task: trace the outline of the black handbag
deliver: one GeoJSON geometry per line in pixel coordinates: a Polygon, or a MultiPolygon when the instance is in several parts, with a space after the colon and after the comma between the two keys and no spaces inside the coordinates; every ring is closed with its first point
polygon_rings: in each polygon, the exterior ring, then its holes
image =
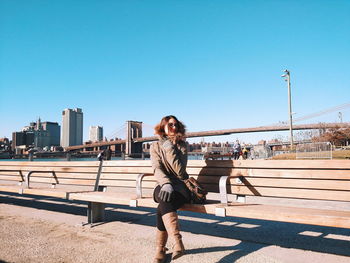
{"type": "Polygon", "coordinates": [[[191,177],[188,179],[184,180],[185,183],[191,194],[191,203],[196,204],[201,204],[205,203],[206,199],[206,194],[207,196],[208,192],[195,178],[191,177]]]}

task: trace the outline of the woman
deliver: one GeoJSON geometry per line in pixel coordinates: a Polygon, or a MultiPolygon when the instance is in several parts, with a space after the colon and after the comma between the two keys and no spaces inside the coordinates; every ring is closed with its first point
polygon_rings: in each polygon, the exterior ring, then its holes
{"type": "Polygon", "coordinates": [[[185,126],[174,116],[170,115],[162,118],[161,122],[155,127],[155,133],[159,136],[159,140],[153,143],[150,150],[152,166],[157,183],[153,196],[155,201],[159,203],[157,210],[157,216],[156,253],[154,262],[163,262],[165,258],[166,252],[165,246],[168,238],[168,235],[173,238],[174,242],[172,255],[172,259],[176,259],[183,255],[185,250],[182,242],[182,238],[179,229],[177,210],[190,200],[190,193],[183,181],[189,177],[186,172],[187,158],[187,152],[185,140],[185,126]]]}

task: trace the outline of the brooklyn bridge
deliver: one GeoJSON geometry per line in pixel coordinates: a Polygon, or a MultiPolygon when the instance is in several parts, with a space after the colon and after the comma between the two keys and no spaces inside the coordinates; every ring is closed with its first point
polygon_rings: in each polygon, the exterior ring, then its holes
{"type": "MultiPolygon", "coordinates": [[[[64,149],[67,151],[100,151],[109,147],[114,153],[125,153],[125,155],[130,156],[136,155],[142,153],[143,149],[142,147],[143,143],[149,142],[157,140],[157,136],[142,137],[142,122],[136,121],[126,121],[126,135],[125,139],[120,139],[107,141],[91,142],[87,142],[82,145],[71,146],[64,149]]],[[[188,132],[186,135],[187,138],[215,136],[245,133],[267,132],[286,131],[290,129],[289,125],[275,125],[273,126],[265,126],[246,128],[239,128],[216,130],[208,131],[188,132]]],[[[325,123],[309,124],[293,125],[293,130],[317,130],[324,131],[331,128],[350,128],[350,123],[325,123]]]]}

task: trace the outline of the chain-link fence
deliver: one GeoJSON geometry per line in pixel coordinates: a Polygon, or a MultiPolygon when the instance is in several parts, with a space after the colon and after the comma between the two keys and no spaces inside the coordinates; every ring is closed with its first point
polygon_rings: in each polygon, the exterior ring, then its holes
{"type": "Polygon", "coordinates": [[[225,154],[229,153],[233,151],[233,148],[231,147],[217,147],[205,146],[207,147],[202,147],[202,152],[205,153],[210,153],[225,154]]]}
{"type": "Polygon", "coordinates": [[[332,144],[329,142],[316,142],[318,143],[314,143],[298,144],[296,147],[296,159],[332,159],[332,144]]]}
{"type": "Polygon", "coordinates": [[[248,159],[266,159],[271,157],[273,153],[270,147],[265,145],[255,145],[252,149],[251,147],[250,153],[248,157],[248,159]]]}

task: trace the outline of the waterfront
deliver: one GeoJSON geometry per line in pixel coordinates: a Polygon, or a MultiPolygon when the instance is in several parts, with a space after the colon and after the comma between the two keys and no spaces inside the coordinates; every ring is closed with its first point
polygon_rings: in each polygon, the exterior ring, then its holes
{"type": "MultiPolygon", "coordinates": [[[[34,158],[33,161],[36,162],[40,161],[51,162],[67,161],[67,159],[65,158],[34,158]]],[[[87,158],[71,158],[70,161],[97,161],[97,158],[95,157],[91,157],[87,158]]],[[[203,158],[203,154],[197,154],[195,155],[189,155],[188,159],[191,160],[202,160],[203,158]]],[[[19,161],[17,162],[30,161],[27,159],[0,159],[0,161],[19,161]]],[[[122,157],[113,157],[110,159],[115,161],[118,160],[122,160],[122,157]]],[[[141,158],[132,158],[129,160],[141,160],[141,158]]],[[[151,158],[144,158],[145,160],[149,160],[151,158]]]]}

